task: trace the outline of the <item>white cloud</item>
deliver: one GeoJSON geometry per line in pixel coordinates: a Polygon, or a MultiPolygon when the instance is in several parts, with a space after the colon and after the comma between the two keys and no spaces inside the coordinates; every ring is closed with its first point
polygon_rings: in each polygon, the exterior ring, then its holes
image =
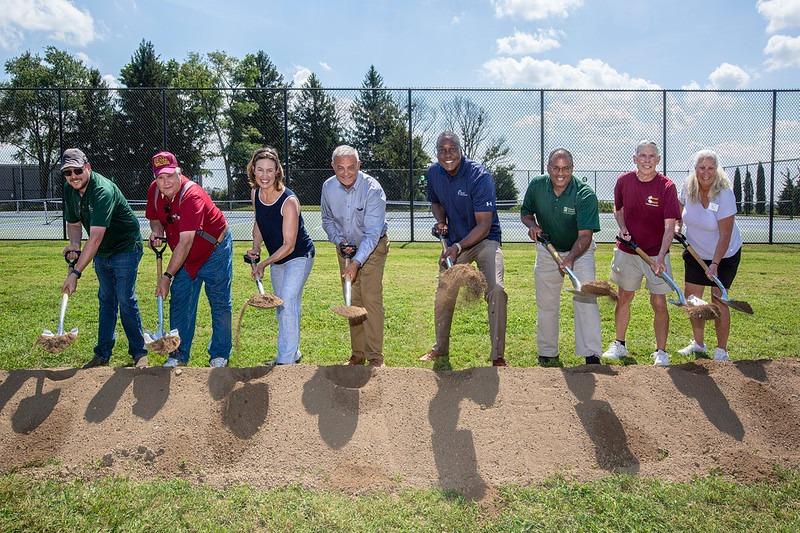
{"type": "Polygon", "coordinates": [[[451,25],[459,25],[462,19],[462,14],[457,14],[459,15],[454,15],[451,20],[451,25]]]}
{"type": "Polygon", "coordinates": [[[589,58],[580,60],[577,65],[560,64],[547,60],[538,60],[528,56],[518,59],[503,57],[490,60],[482,64],[483,75],[492,82],[507,85],[527,85],[546,88],[579,89],[658,89],[659,86],[645,79],[632,77],[626,73],[621,73],[601,60],[589,58]]]}
{"type": "Polygon", "coordinates": [[[499,18],[503,17],[520,18],[527,20],[541,20],[553,16],[567,17],[570,11],[578,8],[583,5],[583,0],[491,0],[495,8],[495,15],[499,18]]]}
{"type": "Polygon", "coordinates": [[[329,72],[333,70],[331,66],[327,63],[323,61],[319,62],[319,64],[323,69],[324,71],[329,72]]]}
{"type": "Polygon", "coordinates": [[[696,90],[701,89],[701,86],[694,80],[691,81],[691,82],[682,86],[681,89],[686,90],[696,90]]]}
{"type": "Polygon", "coordinates": [[[751,76],[739,66],[724,62],[715,69],[708,77],[710,83],[706,88],[713,89],[741,89],[746,87],[751,80],[751,76]]]}
{"type": "Polygon", "coordinates": [[[87,66],[90,66],[94,64],[94,62],[86,53],[82,52],[77,52],[74,56],[82,62],[87,66]]]}
{"type": "Polygon", "coordinates": [[[796,37],[792,37],[783,35],[773,35],[769,40],[763,52],[769,56],[765,63],[768,70],[773,70],[791,67],[800,67],[800,36],[796,37]]]}
{"type": "Polygon", "coordinates": [[[101,78],[105,81],[109,88],[120,88],[121,84],[116,76],[112,74],[104,74],[101,78]]]}
{"type": "Polygon", "coordinates": [[[15,49],[24,36],[25,32],[45,32],[49,38],[79,46],[85,46],[94,40],[97,36],[93,18],[88,11],[81,11],[70,0],[4,0],[2,9],[0,9],[0,46],[10,50],[15,49]]]}
{"type": "Polygon", "coordinates": [[[298,87],[302,86],[312,74],[312,71],[306,67],[298,65],[294,66],[293,81],[293,86],[298,87]]]}
{"type": "Polygon", "coordinates": [[[512,55],[521,55],[542,53],[552,49],[560,47],[560,43],[558,39],[564,33],[551,28],[547,30],[539,29],[535,35],[514,30],[514,35],[497,39],[497,50],[498,54],[512,55]]]}
{"type": "Polygon", "coordinates": [[[800,26],[800,0],[758,0],[757,5],[758,12],[768,20],[767,32],[772,33],[783,28],[800,26]]]}

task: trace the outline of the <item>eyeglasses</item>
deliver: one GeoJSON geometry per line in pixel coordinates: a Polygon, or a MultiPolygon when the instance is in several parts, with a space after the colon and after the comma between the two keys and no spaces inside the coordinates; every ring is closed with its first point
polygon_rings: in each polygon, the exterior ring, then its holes
{"type": "Polygon", "coordinates": [[[72,176],[74,172],[76,176],[82,175],[84,171],[84,167],[80,167],[73,170],[72,169],[62,170],[62,176],[66,178],[72,176]]]}
{"type": "Polygon", "coordinates": [[[171,224],[175,222],[176,218],[176,217],[171,214],[171,205],[169,204],[165,204],[164,207],[164,211],[167,215],[166,219],[168,224],[171,224]]]}

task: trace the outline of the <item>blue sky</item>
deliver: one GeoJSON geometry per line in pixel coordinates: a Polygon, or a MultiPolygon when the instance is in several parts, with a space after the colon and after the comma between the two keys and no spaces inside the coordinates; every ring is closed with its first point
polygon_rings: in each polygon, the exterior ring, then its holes
{"type": "Polygon", "coordinates": [[[800,88],[800,0],[673,0],[669,2],[606,0],[521,0],[293,1],[273,0],[220,2],[205,0],[0,0],[0,59],[4,62],[26,50],[41,51],[48,43],[73,52],[100,70],[112,84],[142,38],[152,41],[162,58],[184,59],[189,51],[224,50],[238,57],[263,48],[288,80],[300,82],[313,70],[327,87],[358,87],[370,63],[376,66],[389,87],[653,88],[800,88]]]}

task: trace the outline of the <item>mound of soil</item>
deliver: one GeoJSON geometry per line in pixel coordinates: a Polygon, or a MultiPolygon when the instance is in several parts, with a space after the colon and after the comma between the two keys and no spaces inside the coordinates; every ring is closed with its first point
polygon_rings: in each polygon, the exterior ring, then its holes
{"type": "Polygon", "coordinates": [[[746,482],[770,477],[774,466],[800,466],[800,361],[790,358],[729,363],[702,361],[664,369],[641,366],[584,366],[573,368],[481,368],[452,372],[434,372],[427,369],[293,366],[215,369],[185,368],[179,375],[166,369],[20,370],[0,373],[0,443],[3,471],[25,467],[33,476],[87,478],[116,474],[138,479],[181,477],[222,487],[242,483],[264,488],[298,483],[310,488],[334,488],[353,493],[426,487],[450,488],[476,500],[490,497],[496,485],[534,483],[559,472],[569,479],[588,480],[616,471],[680,481],[715,471],[746,482]]]}

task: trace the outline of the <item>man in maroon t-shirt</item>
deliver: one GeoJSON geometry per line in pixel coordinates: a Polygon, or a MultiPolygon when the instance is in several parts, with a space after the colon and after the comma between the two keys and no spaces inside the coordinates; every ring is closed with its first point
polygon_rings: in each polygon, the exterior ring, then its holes
{"type": "Polygon", "coordinates": [[[650,293],[650,302],[655,314],[654,325],[657,349],[652,355],[656,366],[668,366],[669,357],[666,351],[669,323],[666,295],[671,292],[671,287],[659,276],[663,271],[671,275],[671,267],[668,253],[673,238],[675,222],[681,214],[676,188],[673,182],[656,170],[660,157],[655,142],[643,140],[637,146],[633,160],[637,167],[636,171],[623,174],[618,178],[614,191],[614,215],[619,227],[619,236],[627,241],[633,238],[637,245],[654,260],[652,268],[628,246],[617,243],[611,267],[611,279],[619,286],[619,298],[616,305],[615,314],[616,337],[602,357],[616,359],[628,356],[628,351],[625,346],[625,337],[630,318],[630,307],[636,291],[641,287],[642,278],[646,279],[646,287],[650,293]]]}
{"type": "Polygon", "coordinates": [[[203,282],[210,306],[212,322],[212,336],[208,349],[211,367],[226,367],[231,351],[231,325],[232,239],[224,216],[201,186],[183,176],[175,156],[169,152],[161,152],[153,156],[151,164],[155,179],[148,190],[146,213],[152,232],[149,239],[153,246],[160,246],[165,238],[173,254],[156,288],[156,296],[166,297],[171,291],[170,306],[170,327],[178,330],[182,342],[177,350],[169,355],[164,367],[184,366],[188,363],[194,333],[199,295],[203,282]]]}

